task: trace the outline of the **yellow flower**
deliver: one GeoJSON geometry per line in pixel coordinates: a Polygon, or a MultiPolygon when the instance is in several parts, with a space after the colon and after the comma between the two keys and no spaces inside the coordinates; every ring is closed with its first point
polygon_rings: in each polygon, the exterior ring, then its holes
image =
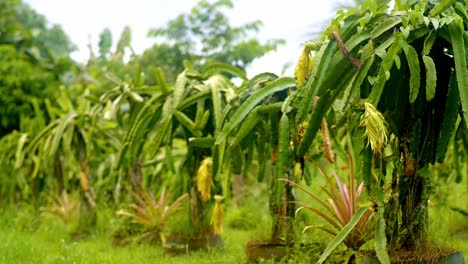
{"type": "Polygon", "coordinates": [[[381,154],[383,149],[387,143],[388,139],[388,135],[387,124],[382,113],[375,108],[372,104],[368,102],[364,102],[364,108],[365,110],[361,117],[360,121],[359,126],[365,128],[365,131],[363,137],[368,139],[368,143],[375,154],[381,154]]]}
{"type": "Polygon", "coordinates": [[[218,235],[221,235],[223,231],[223,224],[224,212],[222,203],[223,197],[219,195],[214,195],[215,203],[212,215],[211,222],[213,226],[214,233],[218,235]]]}
{"type": "Polygon", "coordinates": [[[211,198],[211,187],[213,186],[212,171],[212,159],[211,157],[207,157],[202,161],[197,173],[196,179],[197,189],[201,196],[202,201],[205,202],[211,198]]]}
{"type": "Polygon", "coordinates": [[[294,175],[297,179],[298,178],[302,177],[302,172],[303,174],[302,170],[301,165],[299,162],[296,162],[294,168],[294,175]]]}
{"type": "Polygon", "coordinates": [[[311,60],[310,51],[305,45],[300,56],[295,69],[295,74],[297,82],[298,87],[302,86],[311,69],[311,60]]]}

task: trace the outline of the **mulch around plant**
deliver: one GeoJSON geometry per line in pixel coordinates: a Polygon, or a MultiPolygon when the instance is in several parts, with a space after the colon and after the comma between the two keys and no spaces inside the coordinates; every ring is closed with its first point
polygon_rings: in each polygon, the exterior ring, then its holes
{"type": "MultiPolygon", "coordinates": [[[[389,254],[391,259],[391,263],[439,263],[440,258],[446,257],[456,252],[452,249],[441,247],[436,247],[432,246],[434,247],[423,248],[411,251],[402,250],[398,250],[390,251],[389,254]]],[[[366,252],[366,254],[370,254],[375,256],[375,252],[366,252]]]]}

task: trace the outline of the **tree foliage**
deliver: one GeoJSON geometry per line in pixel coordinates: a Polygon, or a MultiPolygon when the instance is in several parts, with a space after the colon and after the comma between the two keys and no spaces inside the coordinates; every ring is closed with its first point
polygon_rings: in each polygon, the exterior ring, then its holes
{"type": "Polygon", "coordinates": [[[284,43],[284,41],[275,39],[262,44],[257,38],[250,36],[258,32],[262,25],[261,21],[256,21],[238,26],[232,26],[227,16],[224,14],[225,10],[234,8],[231,0],[220,0],[212,2],[201,0],[189,13],[180,15],[167,23],[166,27],[156,28],[149,31],[148,36],[156,38],[158,42],[142,54],[141,63],[151,71],[151,66],[161,67],[167,75],[169,80],[174,80],[176,74],[184,69],[183,60],[193,61],[196,66],[215,61],[233,65],[243,70],[256,59],[277,48],[277,46],[284,43]]]}
{"type": "MultiPolygon", "coordinates": [[[[388,14],[388,0],[366,1],[357,9],[339,12],[317,42],[306,44],[305,48],[315,51],[312,70],[308,70],[309,65],[302,66],[309,72],[307,80],[291,98],[291,106],[296,112],[296,122],[305,123],[307,128],[296,153],[301,157],[307,154],[324,118],[333,118],[353,136],[364,137],[372,146],[362,145],[361,152],[363,177],[367,188],[377,197],[382,196],[382,186],[385,180],[387,162],[392,168],[392,191],[395,195],[390,198],[385,209],[387,224],[387,238],[392,248],[412,249],[425,245],[427,234],[427,203],[430,193],[431,176],[427,169],[429,164],[444,161],[448,144],[454,134],[465,134],[467,129],[467,46],[466,40],[467,16],[462,1],[442,1],[433,3],[429,1],[395,1],[395,8],[388,14]],[[396,157],[386,162],[381,151],[390,137],[387,150],[396,157]],[[318,97],[316,107],[310,107],[318,97]]],[[[453,144],[460,144],[456,139],[453,144]]]]}
{"type": "Polygon", "coordinates": [[[45,98],[53,96],[54,88],[58,86],[61,75],[70,69],[69,53],[73,50],[73,46],[59,25],[48,26],[46,19],[20,0],[6,0],[0,2],[0,87],[2,91],[0,97],[0,103],[2,107],[0,114],[0,136],[19,128],[19,120],[21,115],[29,116],[32,112],[31,97],[45,98]]]}

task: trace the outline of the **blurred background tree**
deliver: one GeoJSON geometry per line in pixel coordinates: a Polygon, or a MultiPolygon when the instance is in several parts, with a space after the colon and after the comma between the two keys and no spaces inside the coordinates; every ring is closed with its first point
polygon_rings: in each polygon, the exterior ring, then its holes
{"type": "Polygon", "coordinates": [[[251,35],[259,32],[262,25],[261,21],[256,21],[238,26],[232,26],[224,11],[233,8],[233,3],[229,0],[219,0],[212,3],[205,0],[201,0],[189,13],[180,15],[168,22],[165,27],[155,28],[149,31],[148,36],[156,38],[156,43],[144,52],[138,61],[145,70],[146,76],[152,76],[156,67],[161,67],[167,76],[168,81],[174,80],[177,74],[185,68],[183,64],[186,59],[198,67],[209,62],[218,61],[233,65],[245,71],[246,67],[250,65],[255,59],[261,57],[267,53],[276,50],[278,45],[285,44],[284,40],[274,39],[263,43],[251,35]]]}
{"type": "Polygon", "coordinates": [[[32,112],[31,98],[53,98],[61,77],[71,69],[71,61],[68,55],[74,50],[74,46],[59,25],[49,25],[45,17],[37,13],[28,5],[19,0],[1,0],[0,5],[0,104],[0,137],[14,130],[19,128],[19,121],[21,116],[30,116],[32,112]]]}

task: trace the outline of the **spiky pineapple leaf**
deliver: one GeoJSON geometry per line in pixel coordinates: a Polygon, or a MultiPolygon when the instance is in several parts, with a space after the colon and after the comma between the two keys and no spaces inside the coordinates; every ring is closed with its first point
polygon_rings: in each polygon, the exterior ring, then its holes
{"type": "Polygon", "coordinates": [[[364,207],[358,209],[349,222],[334,238],[329,244],[325,250],[320,257],[319,261],[317,263],[321,264],[325,262],[326,260],[335,249],[345,240],[347,236],[352,230],[359,222],[369,209],[370,208],[364,207]]]}

